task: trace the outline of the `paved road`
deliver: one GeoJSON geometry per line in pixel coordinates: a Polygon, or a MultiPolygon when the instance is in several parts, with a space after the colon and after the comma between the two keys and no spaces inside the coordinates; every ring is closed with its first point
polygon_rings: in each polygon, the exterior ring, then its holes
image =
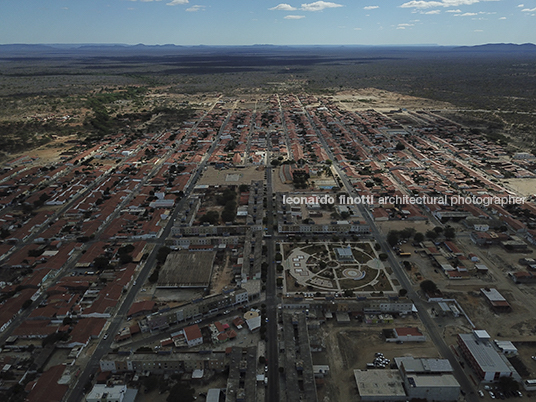
{"type": "MultiPolygon", "coordinates": [[[[140,272],[136,281],[136,285],[132,286],[124,297],[109,326],[107,332],[109,336],[106,340],[102,339],[93,353],[67,399],[70,402],[78,402],[82,400],[83,396],[83,388],[99,365],[100,359],[108,352],[112,345],[115,334],[117,334],[130,307],[141,288],[144,284],[153,268],[156,264],[156,258],[158,250],[164,244],[165,240],[169,235],[179,213],[184,207],[187,201],[187,197],[194,188],[199,178],[202,174],[208,160],[208,156],[213,153],[219,141],[223,128],[227,123],[231,113],[229,113],[216,139],[212,144],[198,168],[192,177],[187,187],[184,191],[185,195],[175,207],[164,230],[160,234],[157,243],[148,257],[143,268],[140,272]]],[[[201,117],[191,130],[194,130],[202,119],[201,117]]]]}
{"type": "MultiPolygon", "coordinates": [[[[369,226],[373,236],[381,246],[383,251],[388,257],[388,261],[393,271],[399,282],[408,292],[407,296],[411,299],[417,308],[419,317],[427,331],[430,337],[443,357],[449,360],[453,368],[455,377],[461,385],[461,389],[467,394],[465,398],[470,402],[476,402],[478,398],[472,383],[467,377],[458,362],[451,349],[445,342],[437,326],[427,311],[427,304],[413,288],[411,283],[399,263],[385,239],[376,226],[367,208],[362,204],[357,204],[359,211],[369,226]]],[[[352,196],[357,197],[358,195],[356,191],[349,181],[347,177],[338,165],[332,153],[330,148],[322,135],[313,125],[329,157],[334,161],[333,165],[342,181],[347,192],[352,196]]],[[[312,120],[305,107],[303,109],[311,124],[313,124],[312,120]]]]}
{"type": "Polygon", "coordinates": [[[279,386],[278,353],[277,320],[278,301],[276,285],[276,267],[274,262],[275,256],[275,242],[273,238],[274,231],[273,228],[274,221],[273,216],[274,211],[272,198],[273,194],[272,181],[272,168],[267,166],[266,173],[266,188],[267,205],[266,209],[267,223],[267,235],[271,237],[266,239],[268,268],[266,284],[266,300],[268,324],[267,325],[267,342],[266,357],[268,361],[268,385],[266,395],[266,402],[279,401],[279,386]]]}

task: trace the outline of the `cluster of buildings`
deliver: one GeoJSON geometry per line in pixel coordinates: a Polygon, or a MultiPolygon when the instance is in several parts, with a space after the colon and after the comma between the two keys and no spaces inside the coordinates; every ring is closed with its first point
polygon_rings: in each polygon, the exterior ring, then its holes
{"type": "Polygon", "coordinates": [[[304,97],[298,98],[314,124],[316,131],[321,133],[338,163],[358,191],[359,195],[372,196],[377,200],[386,195],[403,197],[409,195],[431,199],[435,196],[454,198],[476,197],[482,199],[481,204],[468,203],[461,205],[449,205],[425,203],[421,205],[401,205],[371,204],[372,216],[378,221],[393,219],[427,220],[429,212],[443,221],[471,217],[482,219],[497,219],[529,243],[534,236],[536,206],[531,202],[506,205],[490,201],[494,198],[508,199],[513,193],[488,172],[491,165],[509,177],[536,178],[534,171],[536,160],[528,155],[524,158],[508,156],[502,147],[483,137],[477,137],[457,124],[429,112],[418,113],[397,111],[390,113],[380,113],[373,110],[355,112],[344,110],[328,98],[304,97]]]}
{"type": "Polygon", "coordinates": [[[362,401],[404,401],[410,399],[415,399],[431,401],[454,401],[458,399],[460,392],[460,385],[453,375],[453,370],[448,360],[444,359],[415,358],[411,357],[395,357],[396,369],[370,370],[354,370],[354,376],[360,397],[362,401]]]}
{"type": "MultiPolygon", "coordinates": [[[[196,186],[189,202],[189,207],[179,215],[172,229],[172,237],[166,241],[170,247],[178,249],[192,251],[200,255],[212,252],[227,255],[232,262],[233,274],[233,282],[247,289],[252,299],[260,295],[262,272],[261,265],[262,261],[264,204],[265,188],[262,181],[252,181],[250,185],[246,185],[247,190],[244,191],[243,186],[230,185],[226,186],[216,186],[200,185],[196,186]],[[208,205],[212,205],[217,197],[225,191],[232,191],[237,194],[236,215],[233,221],[226,224],[218,224],[200,223],[200,219],[212,210],[208,205]]],[[[196,270],[195,276],[198,280],[203,276],[201,270],[196,270]]],[[[181,264],[189,267],[193,264],[181,264]]],[[[200,264],[206,267],[212,264],[200,264]]]]}
{"type": "Polygon", "coordinates": [[[506,349],[497,342],[492,342],[489,334],[484,330],[475,330],[469,334],[458,334],[457,339],[459,349],[465,358],[469,363],[481,381],[490,382],[496,381],[501,377],[512,377],[519,382],[522,379],[507,358],[507,354],[515,354],[518,352],[512,344],[506,349]]]}
{"type": "MultiPolygon", "coordinates": [[[[61,163],[39,166],[29,156],[11,161],[0,175],[0,265],[0,333],[16,323],[5,347],[14,351],[28,350],[29,342],[51,340],[60,348],[69,349],[73,362],[92,340],[103,336],[122,299],[132,285],[155,240],[160,238],[179,201],[184,203],[164,244],[173,249],[158,275],[156,289],[203,289],[204,297],[170,306],[149,301],[134,302],[126,316],[137,320],[112,336],[119,344],[136,334],[170,330],[176,323],[185,326],[162,340],[160,350],[143,353],[120,350],[101,359],[101,371],[141,374],[181,372],[198,379],[202,370],[228,371],[227,400],[252,400],[264,379],[258,379],[258,349],[233,347],[223,352],[184,351],[202,345],[208,337],[214,345],[237,338],[234,329],[217,322],[204,329],[197,322],[250,304],[261,295],[263,272],[263,242],[266,217],[264,201],[268,193],[263,180],[253,180],[243,188],[233,176],[220,185],[197,185],[203,162],[217,169],[257,167],[268,164],[280,165],[278,179],[282,185],[294,183],[297,174],[307,174],[315,191],[333,194],[343,186],[328,157],[328,151],[361,196],[375,221],[418,220],[463,221],[471,230],[470,239],[480,247],[499,245],[509,252],[526,252],[536,241],[536,206],[531,202],[501,205],[490,201],[511,197],[513,192],[500,183],[501,178],[535,178],[536,160],[529,154],[507,155],[502,147],[431,112],[407,112],[347,111],[330,98],[305,95],[269,96],[263,111],[237,107],[237,102],[221,99],[176,130],[130,137],[118,133],[95,145],[72,144],[78,147],[61,155],[61,163]],[[419,196],[476,197],[489,202],[460,204],[424,203],[420,205],[375,202],[383,196],[419,196]],[[217,225],[201,221],[204,215],[217,209],[214,200],[229,188],[237,197],[232,220],[217,225]],[[228,260],[232,269],[232,286],[210,295],[215,260],[228,260]]],[[[339,324],[347,324],[353,316],[368,324],[393,323],[394,316],[415,313],[414,303],[404,298],[346,300],[295,297],[282,299],[279,347],[287,385],[286,400],[317,400],[317,387],[330,367],[314,366],[311,352],[317,345],[308,331],[335,316],[339,324]]],[[[447,361],[433,359],[396,358],[396,370],[355,370],[354,375],[362,400],[456,400],[460,388],[447,361]]],[[[278,234],[345,235],[369,235],[371,231],[354,206],[313,204],[287,205],[279,193],[274,200],[278,234]]],[[[518,378],[502,352],[483,330],[457,337],[459,348],[483,381],[493,381],[504,375],[518,378]]],[[[440,244],[422,242],[422,249],[450,279],[467,279],[469,269],[487,272],[476,256],[464,255],[453,240],[440,244]]],[[[70,381],[56,365],[28,385],[29,401],[65,392],[70,381]]],[[[133,397],[123,385],[96,387],[86,399],[128,401],[133,397]]],[[[426,337],[418,328],[396,327],[384,333],[387,342],[424,342],[426,337]]],[[[511,306],[495,288],[482,288],[481,293],[495,311],[507,311],[511,306]]],[[[526,269],[509,273],[515,283],[536,283],[536,262],[524,259],[526,269]]],[[[233,325],[257,331],[263,322],[260,311],[249,311],[233,325]]],[[[343,248],[336,250],[339,262],[348,257],[343,248]]],[[[38,352],[42,361],[50,351],[44,348],[38,352]]]]}

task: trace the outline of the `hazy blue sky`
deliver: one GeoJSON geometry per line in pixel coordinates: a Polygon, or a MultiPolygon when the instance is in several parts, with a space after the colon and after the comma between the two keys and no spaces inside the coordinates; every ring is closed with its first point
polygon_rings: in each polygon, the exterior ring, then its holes
{"type": "Polygon", "coordinates": [[[536,0],[441,0],[433,1],[377,0],[304,1],[240,0],[0,0],[0,43],[127,43],[196,45],[303,44],[361,44],[365,45],[412,44],[467,45],[502,42],[515,43],[536,43],[536,0]]]}

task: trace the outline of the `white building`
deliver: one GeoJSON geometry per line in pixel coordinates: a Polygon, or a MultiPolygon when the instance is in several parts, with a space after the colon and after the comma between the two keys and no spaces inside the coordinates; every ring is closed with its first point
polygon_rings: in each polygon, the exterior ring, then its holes
{"type": "Polygon", "coordinates": [[[519,375],[511,365],[503,354],[501,354],[494,348],[486,331],[481,330],[475,331],[471,334],[458,334],[458,344],[463,355],[470,364],[478,376],[482,381],[489,382],[497,381],[501,377],[505,376],[508,377],[513,376],[516,380],[520,379],[519,375]]]}
{"type": "Polygon", "coordinates": [[[203,337],[201,333],[201,331],[198,325],[194,323],[194,325],[186,327],[183,331],[184,335],[189,347],[193,347],[199,345],[203,343],[203,337]]]}
{"type": "Polygon", "coordinates": [[[137,393],[137,389],[127,389],[127,385],[120,385],[108,386],[105,384],[95,384],[92,390],[86,397],[86,402],[134,402],[137,393]]]}

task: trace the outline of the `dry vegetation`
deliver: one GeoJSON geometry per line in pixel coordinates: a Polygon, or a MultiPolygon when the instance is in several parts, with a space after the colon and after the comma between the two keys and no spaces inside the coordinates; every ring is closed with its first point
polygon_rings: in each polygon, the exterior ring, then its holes
{"type": "Polygon", "coordinates": [[[178,110],[189,107],[202,109],[213,93],[236,96],[245,94],[250,96],[240,107],[258,107],[255,96],[272,93],[303,92],[335,95],[337,100],[350,109],[430,108],[451,110],[449,117],[476,125],[486,133],[500,140],[506,135],[510,142],[527,149],[535,148],[534,115],[536,79],[533,73],[536,61],[533,51],[521,48],[504,54],[498,49],[480,53],[481,49],[470,50],[444,49],[430,53],[430,49],[316,48],[260,47],[253,52],[248,48],[230,51],[226,49],[169,48],[155,49],[142,47],[134,49],[85,48],[65,50],[44,48],[4,50],[0,55],[3,68],[0,77],[0,144],[6,153],[29,149],[49,143],[57,136],[77,135],[83,138],[104,135],[109,131],[125,130],[126,125],[129,131],[172,128],[178,110]],[[452,112],[451,104],[458,108],[483,109],[478,112],[452,112]]]}

